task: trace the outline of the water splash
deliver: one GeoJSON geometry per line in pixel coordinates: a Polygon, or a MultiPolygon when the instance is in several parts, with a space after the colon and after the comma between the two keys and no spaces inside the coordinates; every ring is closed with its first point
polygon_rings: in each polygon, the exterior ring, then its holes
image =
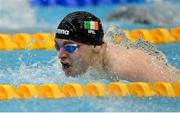
{"type": "MultiPolygon", "coordinates": [[[[19,67],[15,66],[18,68],[11,68],[11,67],[0,70],[0,73],[1,83],[8,84],[17,85],[25,83],[33,84],[40,85],[38,84],[53,83],[62,84],[71,83],[75,83],[86,84],[92,82],[99,82],[104,83],[108,83],[111,81],[107,81],[107,80],[95,77],[97,74],[94,70],[92,71],[88,70],[85,74],[75,78],[73,77],[69,77],[65,76],[64,71],[63,73],[62,67],[60,63],[58,58],[56,56],[54,57],[50,60],[45,63],[43,63],[37,60],[36,62],[31,64],[27,64],[27,62],[23,61],[25,56],[18,55],[20,56],[18,58],[20,63],[19,67]]],[[[25,57],[28,57],[30,60],[32,56],[33,57],[35,58],[33,54],[28,51],[26,52],[30,53],[25,57]]],[[[39,56],[38,52],[37,55],[38,56],[39,56]]],[[[99,74],[101,73],[97,73],[99,74]]],[[[102,75],[98,75],[100,76],[102,75]]]]}
{"type": "Polygon", "coordinates": [[[164,54],[156,48],[153,44],[148,41],[143,41],[140,34],[139,38],[138,38],[135,43],[131,43],[130,41],[125,34],[125,32],[119,28],[115,26],[111,26],[108,28],[107,29],[105,33],[105,42],[107,43],[111,42],[109,43],[113,43],[122,47],[124,47],[128,49],[130,48],[139,49],[145,52],[146,53],[150,54],[148,55],[156,56],[157,59],[163,63],[167,65],[167,60],[164,54]],[[113,37],[114,35],[118,35],[119,37],[119,39],[120,37],[122,41],[119,43],[116,42],[113,37]]]}
{"type": "MultiPolygon", "coordinates": [[[[105,31],[104,41],[107,43],[112,44],[113,44],[113,43],[119,47],[123,47],[128,49],[130,48],[134,49],[138,49],[151,56],[152,56],[152,59],[157,59],[161,65],[161,67],[162,67],[168,71],[166,72],[171,72],[173,76],[174,75],[177,75],[178,80],[180,80],[180,70],[177,69],[170,64],[168,62],[166,56],[151,43],[148,41],[143,41],[141,35],[139,37],[136,41],[135,43],[131,43],[130,41],[125,34],[125,32],[123,32],[123,30],[115,26],[112,26],[112,25],[108,27],[105,31]],[[119,37],[120,38],[122,38],[119,40],[123,40],[119,43],[117,43],[113,37],[115,36],[115,35],[119,37]]],[[[158,68],[157,66],[156,68],[158,68]]]]}
{"type": "Polygon", "coordinates": [[[0,28],[18,29],[26,27],[26,28],[35,26],[36,22],[36,19],[35,18],[33,9],[29,6],[28,0],[0,0],[0,28]]]}
{"type": "Polygon", "coordinates": [[[165,2],[153,2],[155,3],[145,4],[140,4],[136,5],[132,4],[133,5],[128,5],[122,6],[117,9],[113,11],[106,17],[105,17],[104,21],[116,21],[123,22],[131,24],[135,24],[135,23],[151,25],[159,26],[164,27],[172,27],[179,26],[180,24],[180,14],[178,13],[179,9],[180,11],[179,2],[175,3],[165,2]]]}
{"type": "Polygon", "coordinates": [[[126,36],[124,31],[123,33],[123,30],[115,26],[111,25],[106,29],[105,28],[104,41],[109,44],[114,44],[118,45],[122,47],[130,48],[132,44],[130,42],[128,38],[126,36]],[[114,41],[114,37],[122,37],[120,38],[121,42],[119,44],[115,39],[114,41]]]}

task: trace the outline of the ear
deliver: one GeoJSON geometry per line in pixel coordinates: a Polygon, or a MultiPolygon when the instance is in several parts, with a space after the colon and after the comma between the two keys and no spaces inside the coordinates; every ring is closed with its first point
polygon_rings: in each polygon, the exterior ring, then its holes
{"type": "Polygon", "coordinates": [[[100,46],[93,46],[95,45],[91,46],[92,51],[95,53],[99,53],[102,47],[100,46]]]}

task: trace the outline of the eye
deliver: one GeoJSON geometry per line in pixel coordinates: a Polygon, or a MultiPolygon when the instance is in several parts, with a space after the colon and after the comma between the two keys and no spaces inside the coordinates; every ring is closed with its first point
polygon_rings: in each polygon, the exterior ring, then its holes
{"type": "Polygon", "coordinates": [[[74,44],[69,44],[64,46],[64,50],[70,53],[71,53],[75,52],[78,48],[78,45],[74,44]]]}

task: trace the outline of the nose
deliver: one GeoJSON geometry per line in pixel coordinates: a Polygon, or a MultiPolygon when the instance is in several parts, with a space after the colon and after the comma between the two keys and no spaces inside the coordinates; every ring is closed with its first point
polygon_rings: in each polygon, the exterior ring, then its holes
{"type": "Polygon", "coordinates": [[[60,50],[58,56],[59,59],[62,59],[67,57],[67,53],[63,50],[60,50]]]}

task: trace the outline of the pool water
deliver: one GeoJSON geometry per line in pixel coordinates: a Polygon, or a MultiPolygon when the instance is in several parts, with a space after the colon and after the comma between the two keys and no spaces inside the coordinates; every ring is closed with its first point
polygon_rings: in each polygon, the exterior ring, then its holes
{"type": "Polygon", "coordinates": [[[103,112],[130,111],[136,112],[147,111],[172,111],[170,112],[180,111],[180,104],[179,106],[180,99],[170,98],[157,97],[149,98],[139,98],[141,99],[134,97],[103,97],[99,98],[87,97],[82,97],[80,98],[63,99],[59,100],[41,100],[37,99],[27,100],[22,100],[6,101],[2,101],[0,102],[1,106],[0,107],[1,111],[50,111],[58,111],[65,112],[69,111],[70,112],[74,111],[81,112],[103,112]]]}
{"type": "MultiPolygon", "coordinates": [[[[155,111],[176,111],[180,111],[180,98],[153,97],[144,98],[146,97],[137,98],[133,96],[119,97],[114,97],[109,96],[105,97],[89,97],[71,98],[51,100],[44,99],[16,100],[10,100],[0,101],[0,111],[63,111],[85,111],[111,112],[120,111],[155,111]]],[[[63,84],[72,82],[84,84],[91,82],[101,82],[107,84],[112,82],[104,79],[89,78],[89,79],[80,78],[76,78],[66,77],[61,69],[57,56],[58,53],[54,50],[55,51],[39,50],[31,50],[33,51],[25,50],[20,50],[18,51],[0,51],[0,84],[8,84],[17,85],[25,83],[35,84],[37,85],[47,83],[52,83],[63,84]]],[[[110,6],[101,6],[97,7],[95,6],[91,6],[84,8],[76,8],[54,7],[49,7],[48,9],[44,7],[38,8],[34,8],[32,12],[35,19],[32,23],[35,23],[34,26],[27,26],[25,30],[19,23],[20,27],[14,30],[10,28],[1,29],[0,25],[0,32],[12,33],[25,32],[29,33],[42,32],[54,32],[60,20],[68,13],[75,10],[85,10],[97,14],[101,19],[111,10],[120,7],[117,5],[110,6]]],[[[162,51],[166,56],[170,64],[180,69],[180,43],[168,43],[170,44],[158,45],[155,46],[162,51]]],[[[128,24],[121,22],[110,24],[115,24],[123,28],[131,29],[138,28],[151,28],[152,26],[143,25],[139,24],[128,24]]],[[[111,23],[103,23],[105,27],[111,23]]]]}
{"type": "MultiPolygon", "coordinates": [[[[169,98],[161,97],[137,98],[133,96],[119,97],[114,97],[108,96],[110,97],[88,97],[72,98],[52,100],[48,100],[44,99],[42,100],[38,99],[24,100],[16,100],[0,101],[0,111],[107,111],[105,112],[112,111],[180,111],[180,103],[179,105],[180,99],[178,98],[169,98]]],[[[40,50],[28,51],[22,50],[24,51],[0,51],[0,60],[1,64],[0,69],[0,74],[1,84],[9,84],[18,85],[24,83],[38,84],[51,83],[63,84],[72,82],[84,84],[91,82],[111,83],[107,80],[97,79],[70,78],[69,78],[64,75],[57,62],[57,51],[46,51],[40,50]]],[[[161,45],[157,45],[158,48],[165,53],[170,63],[180,69],[180,43],[171,43],[173,44],[161,45]]]]}

